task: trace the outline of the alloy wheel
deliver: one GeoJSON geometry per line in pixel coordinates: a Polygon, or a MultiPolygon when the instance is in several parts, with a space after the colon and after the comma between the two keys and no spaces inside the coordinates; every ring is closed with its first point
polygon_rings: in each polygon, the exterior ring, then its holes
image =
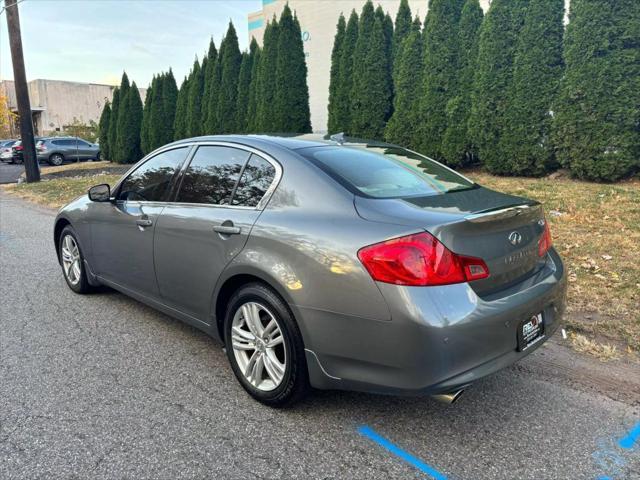
{"type": "Polygon", "coordinates": [[[75,286],[80,282],[82,273],[81,266],[81,258],[79,248],[76,241],[72,235],[66,235],[61,242],[61,254],[64,273],[68,281],[75,286]]]}
{"type": "Polygon", "coordinates": [[[237,309],[232,322],[231,331],[232,347],[237,364],[246,381],[259,390],[264,391],[272,391],[280,385],[285,375],[287,364],[287,356],[282,331],[274,315],[264,306],[256,302],[246,302],[237,309]]]}

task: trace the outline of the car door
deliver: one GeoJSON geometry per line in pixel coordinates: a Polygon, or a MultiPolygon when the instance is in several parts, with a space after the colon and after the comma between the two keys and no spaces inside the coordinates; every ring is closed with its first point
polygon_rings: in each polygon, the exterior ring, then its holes
{"type": "Polygon", "coordinates": [[[81,139],[77,139],[77,148],[78,158],[81,160],[87,160],[93,157],[92,145],[85,141],[81,139]]]}
{"type": "Polygon", "coordinates": [[[164,207],[176,180],[182,164],[186,158],[190,147],[186,146],[164,150],[145,161],[129,174],[114,190],[114,201],[103,203],[91,202],[88,218],[91,218],[92,253],[91,266],[99,276],[136,293],[153,298],[159,298],[153,262],[153,238],[157,220],[164,207]]]}
{"type": "Polygon", "coordinates": [[[159,288],[164,303],[208,324],[212,295],[217,279],[225,267],[244,247],[251,229],[261,211],[260,201],[269,187],[275,180],[280,167],[276,162],[266,160],[252,151],[221,145],[203,145],[198,147],[183,175],[175,200],[166,206],[159,218],[156,229],[154,257],[159,288]]]}
{"type": "Polygon", "coordinates": [[[63,155],[64,155],[65,159],[74,161],[78,161],[79,158],[78,153],[78,148],[76,139],[63,139],[57,141],[57,144],[61,146],[63,155]]]}

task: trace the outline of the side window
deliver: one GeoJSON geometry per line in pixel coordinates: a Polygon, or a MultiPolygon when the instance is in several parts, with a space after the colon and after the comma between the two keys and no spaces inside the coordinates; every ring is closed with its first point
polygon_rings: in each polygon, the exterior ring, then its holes
{"type": "Polygon", "coordinates": [[[276,172],[275,168],[271,163],[256,155],[252,155],[242,175],[232,201],[232,205],[236,205],[253,207],[257,206],[260,201],[274,180],[276,172]]]}
{"type": "Polygon", "coordinates": [[[240,174],[242,168],[251,153],[236,148],[217,146],[200,146],[184,174],[176,202],[222,205],[228,204],[231,194],[240,174]]]}
{"type": "Polygon", "coordinates": [[[89,147],[90,145],[90,144],[83,140],[79,139],[77,141],[78,146],[81,147],[89,147]]]}
{"type": "Polygon", "coordinates": [[[187,154],[188,147],[183,147],[166,151],[155,156],[147,161],[130,174],[122,183],[117,198],[119,200],[146,201],[163,201],[170,188],[171,182],[176,172],[187,154]]]}

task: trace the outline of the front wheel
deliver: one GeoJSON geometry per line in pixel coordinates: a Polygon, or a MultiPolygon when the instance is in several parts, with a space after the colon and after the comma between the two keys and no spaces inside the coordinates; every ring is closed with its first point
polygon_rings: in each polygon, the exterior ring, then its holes
{"type": "Polygon", "coordinates": [[[298,327],[284,301],[265,285],[255,283],[244,286],[233,295],[229,302],[226,314],[224,329],[227,354],[235,375],[241,384],[252,397],[269,406],[276,407],[284,407],[301,399],[309,389],[308,374],[302,338],[298,327]]]}
{"type": "Polygon", "coordinates": [[[80,294],[88,293],[91,289],[84,266],[84,258],[79,245],[76,234],[73,228],[68,225],[63,230],[60,235],[59,244],[59,258],[65,280],[71,290],[80,294]]]}
{"type": "Polygon", "coordinates": [[[49,158],[48,163],[53,166],[61,166],[64,161],[64,157],[60,154],[52,154],[49,158]]]}

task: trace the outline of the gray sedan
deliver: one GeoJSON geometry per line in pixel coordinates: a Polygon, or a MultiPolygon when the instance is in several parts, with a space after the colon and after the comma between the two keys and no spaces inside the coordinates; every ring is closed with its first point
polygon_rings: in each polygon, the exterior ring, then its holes
{"type": "Polygon", "coordinates": [[[451,403],[474,381],[518,361],[545,342],[558,328],[565,306],[566,281],[563,265],[553,245],[540,203],[489,190],[426,157],[394,145],[317,137],[217,136],[182,140],[158,149],[136,164],[115,186],[97,185],[62,209],[55,220],[54,243],[66,282],[78,294],[104,284],[222,339],[232,368],[241,385],[256,399],[271,406],[285,406],[301,398],[311,387],[395,394],[428,394],[451,403]]]}

